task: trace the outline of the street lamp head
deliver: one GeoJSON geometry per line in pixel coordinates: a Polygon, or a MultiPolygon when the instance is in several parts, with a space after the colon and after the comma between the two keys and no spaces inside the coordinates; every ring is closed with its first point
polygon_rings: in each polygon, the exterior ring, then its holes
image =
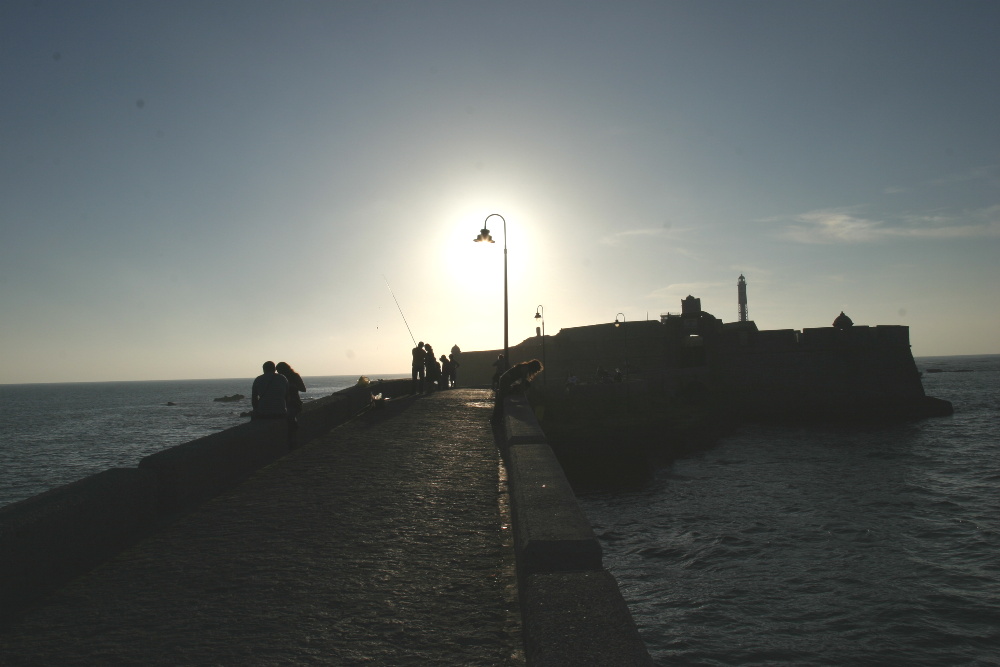
{"type": "Polygon", "coordinates": [[[544,310],[542,305],[540,305],[536,308],[536,312],[534,316],[535,319],[543,319],[543,314],[542,314],[544,310]]]}
{"type": "Polygon", "coordinates": [[[474,242],[482,242],[495,243],[488,229],[484,227],[481,231],[478,237],[474,238],[474,242]]]}
{"type": "Polygon", "coordinates": [[[614,325],[616,328],[620,327],[625,321],[625,317],[623,313],[618,313],[616,316],[615,320],[614,325]],[[621,321],[618,320],[619,316],[621,317],[621,321]]]}

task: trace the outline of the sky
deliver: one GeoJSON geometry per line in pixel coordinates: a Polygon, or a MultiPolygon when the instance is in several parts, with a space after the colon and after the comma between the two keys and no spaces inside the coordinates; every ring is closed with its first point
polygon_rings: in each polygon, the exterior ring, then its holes
{"type": "Polygon", "coordinates": [[[957,0],[502,2],[130,1],[4,1],[0,12],[0,383],[253,377],[264,360],[286,361],[305,376],[406,373],[415,338],[441,351],[502,348],[505,243],[511,346],[535,334],[536,313],[544,314],[545,332],[606,322],[657,319],[692,294],[724,322],[737,320],[737,279],[746,276],[750,318],[762,329],[823,327],[844,310],[857,325],[908,325],[914,356],[1000,353],[1000,3],[957,0]],[[496,244],[472,244],[485,221],[496,244]]]}

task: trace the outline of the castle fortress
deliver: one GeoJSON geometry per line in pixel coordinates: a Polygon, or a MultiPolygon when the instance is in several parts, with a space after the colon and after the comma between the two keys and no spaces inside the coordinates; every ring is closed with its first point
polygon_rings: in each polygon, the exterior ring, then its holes
{"type": "MultiPolygon", "coordinates": [[[[908,327],[894,325],[856,326],[845,316],[837,318],[837,326],[801,329],[760,330],[748,316],[745,278],[740,276],[738,287],[740,321],[725,323],[702,309],[700,299],[690,295],[682,301],[680,314],[666,313],[657,320],[607,323],[563,329],[553,336],[538,335],[510,348],[511,363],[544,356],[545,371],[536,381],[533,393],[565,392],[568,378],[576,375],[582,387],[601,383],[599,367],[630,387],[631,396],[656,395],[684,401],[709,401],[737,417],[781,419],[913,417],[952,413],[950,403],[926,397],[910,348],[908,327]]],[[[459,380],[462,385],[489,385],[498,351],[463,352],[459,380]]]]}

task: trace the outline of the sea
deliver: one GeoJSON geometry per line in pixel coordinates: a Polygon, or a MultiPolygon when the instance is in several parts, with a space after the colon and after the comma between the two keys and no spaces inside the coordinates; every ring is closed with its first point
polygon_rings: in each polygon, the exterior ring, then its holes
{"type": "Polygon", "coordinates": [[[953,402],[954,416],[871,426],[746,426],[698,454],[678,461],[660,471],[653,483],[640,491],[586,494],[580,500],[603,546],[605,566],[616,576],[641,634],[658,665],[1000,665],[1000,355],[916,358],[926,394],[953,402]]]}
{"type": "MultiPolygon", "coordinates": [[[[953,402],[954,416],[875,425],[807,426],[746,425],[702,451],[667,466],[642,490],[587,493],[579,499],[603,546],[605,565],[617,579],[649,651],[659,665],[1000,665],[1000,355],[916,358],[926,394],[953,402]]],[[[241,423],[249,402],[219,403],[213,398],[249,392],[251,379],[0,385],[0,507],[111,467],[132,467],[145,455],[241,423]]],[[[356,383],[357,376],[306,377],[307,397],[319,398],[356,383]]]]}

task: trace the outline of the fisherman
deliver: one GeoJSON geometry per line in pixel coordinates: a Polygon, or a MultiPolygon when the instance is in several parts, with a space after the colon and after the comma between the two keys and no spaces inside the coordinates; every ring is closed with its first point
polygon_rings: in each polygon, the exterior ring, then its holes
{"type": "Polygon", "coordinates": [[[423,393],[424,389],[425,369],[425,360],[424,343],[421,341],[411,350],[412,358],[411,372],[412,382],[411,394],[423,393]]]}

